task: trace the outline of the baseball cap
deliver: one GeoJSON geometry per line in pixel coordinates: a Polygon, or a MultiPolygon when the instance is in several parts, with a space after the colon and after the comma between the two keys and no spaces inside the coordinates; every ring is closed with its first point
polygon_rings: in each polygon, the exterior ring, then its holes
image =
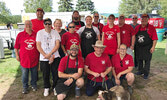
{"type": "Polygon", "coordinates": [[[123,18],[124,20],[125,16],[122,14],[118,16],[120,17],[118,18],[123,18]]]}
{"type": "Polygon", "coordinates": [[[45,20],[44,18],[44,25],[46,21],[48,21],[52,23],[51,19],[50,18],[46,18],[45,20]]]}
{"type": "Polygon", "coordinates": [[[145,17],[149,18],[149,15],[147,14],[142,14],[141,18],[145,17]]]}
{"type": "Polygon", "coordinates": [[[78,45],[74,44],[73,43],[70,47],[70,50],[75,50],[73,49],[78,50],[79,49],[78,45]]]}
{"type": "Polygon", "coordinates": [[[41,12],[45,13],[43,9],[41,8],[37,8],[36,12],[39,11],[43,11],[41,12]]]}

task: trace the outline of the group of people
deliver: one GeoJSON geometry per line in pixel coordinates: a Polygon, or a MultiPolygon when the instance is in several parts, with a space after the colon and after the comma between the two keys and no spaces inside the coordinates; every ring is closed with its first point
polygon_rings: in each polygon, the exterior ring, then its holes
{"type": "Polygon", "coordinates": [[[75,87],[75,95],[77,98],[80,97],[80,88],[84,86],[84,83],[86,83],[86,95],[91,96],[95,93],[97,89],[108,89],[115,85],[121,85],[123,79],[127,80],[129,93],[132,93],[132,85],[135,78],[132,72],[134,64],[133,59],[133,48],[135,52],[135,66],[138,66],[138,70],[137,75],[141,75],[144,74],[144,79],[147,79],[149,74],[150,68],[150,62],[155,48],[157,37],[156,32],[154,27],[148,23],[149,17],[146,13],[141,16],[141,25],[137,25],[137,16],[134,15],[132,21],[134,22],[131,25],[125,24],[125,15],[120,15],[118,19],[119,23],[118,26],[114,24],[115,17],[113,14],[109,15],[108,20],[109,24],[105,25],[105,26],[99,22],[99,15],[97,12],[93,14],[93,18],[90,16],[86,16],[85,20],[85,24],[80,20],[80,16],[78,11],[74,11],[72,15],[72,21],[68,25],[68,30],[61,29],[62,25],[62,21],[60,19],[56,19],[53,24],[50,18],[42,19],[45,13],[42,8],[37,8],[36,13],[37,19],[27,20],[25,22],[25,27],[24,31],[19,33],[17,36],[15,44],[16,59],[20,62],[22,73],[23,92],[24,94],[28,93],[28,81],[29,71],[31,71],[31,85],[33,91],[37,91],[38,70],[40,66],[43,75],[44,91],[43,95],[48,97],[51,86],[58,100],[64,100],[71,88],[75,87]],[[52,82],[50,82],[50,73],[52,73],[52,82]],[[112,75],[109,73],[112,72],[112,75]],[[143,61],[145,62],[143,65],[143,61]]]}

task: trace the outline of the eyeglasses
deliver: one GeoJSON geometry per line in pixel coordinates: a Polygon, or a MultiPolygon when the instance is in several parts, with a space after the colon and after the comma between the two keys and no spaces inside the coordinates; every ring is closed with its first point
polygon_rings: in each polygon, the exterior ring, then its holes
{"type": "Polygon", "coordinates": [[[43,23],[46,25],[51,25],[51,23],[43,23]]]}
{"type": "Polygon", "coordinates": [[[120,48],[120,50],[126,50],[126,48],[120,48]]]}
{"type": "Polygon", "coordinates": [[[132,19],[136,19],[138,18],[134,18],[132,19]]]}
{"type": "Polygon", "coordinates": [[[100,17],[98,16],[93,16],[96,17],[100,17]]]}
{"type": "Polygon", "coordinates": [[[69,28],[75,28],[75,26],[69,26],[69,28]]]}
{"type": "Polygon", "coordinates": [[[120,63],[121,67],[123,67],[123,63],[121,59],[120,63]]]}

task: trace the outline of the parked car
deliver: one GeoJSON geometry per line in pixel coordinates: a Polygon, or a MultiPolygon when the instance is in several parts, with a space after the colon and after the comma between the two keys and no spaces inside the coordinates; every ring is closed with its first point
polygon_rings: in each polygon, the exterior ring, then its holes
{"type": "MultiPolygon", "coordinates": [[[[158,14],[148,14],[150,18],[164,18],[158,14]]],[[[141,15],[143,14],[135,14],[139,17],[137,18],[141,18],[141,15]]],[[[128,18],[132,18],[132,14],[131,16],[130,14],[128,18]]]]}

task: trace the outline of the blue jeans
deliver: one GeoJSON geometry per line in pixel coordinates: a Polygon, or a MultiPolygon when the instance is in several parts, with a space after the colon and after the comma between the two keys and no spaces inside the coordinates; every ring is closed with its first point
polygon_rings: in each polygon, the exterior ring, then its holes
{"type": "Polygon", "coordinates": [[[22,72],[22,78],[23,88],[28,88],[29,84],[28,86],[29,76],[29,71],[31,71],[31,86],[33,87],[37,87],[37,73],[38,65],[32,68],[25,68],[21,66],[22,72]]]}

